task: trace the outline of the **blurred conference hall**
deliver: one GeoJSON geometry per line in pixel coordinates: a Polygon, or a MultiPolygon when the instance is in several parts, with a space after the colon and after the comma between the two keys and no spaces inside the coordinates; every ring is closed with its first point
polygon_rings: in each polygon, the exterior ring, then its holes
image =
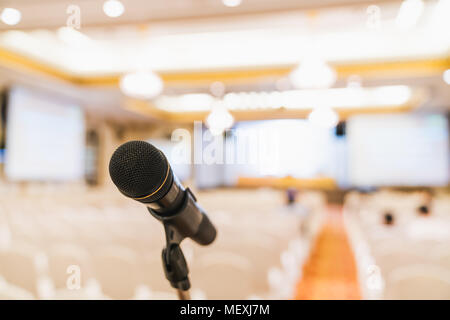
{"type": "Polygon", "coordinates": [[[48,0],[0,0],[0,300],[195,300],[450,300],[450,0],[48,0]],[[176,290],[165,276],[161,254],[167,241],[178,247],[176,234],[190,228],[194,231],[179,244],[189,270],[190,287],[176,290]],[[209,218],[217,233],[213,243],[202,245],[192,239],[206,228],[197,218],[209,218]],[[173,198],[175,188],[193,207],[181,208],[173,198]],[[122,186],[114,179],[120,159],[122,186]],[[168,219],[179,217],[170,230],[168,219]],[[129,145],[150,148],[148,153],[129,145]]]}

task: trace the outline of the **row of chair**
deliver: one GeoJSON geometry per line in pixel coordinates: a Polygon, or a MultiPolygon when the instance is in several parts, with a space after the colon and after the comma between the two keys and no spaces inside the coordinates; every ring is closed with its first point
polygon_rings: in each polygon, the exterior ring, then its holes
{"type": "MultiPolygon", "coordinates": [[[[1,284],[0,295],[6,296],[5,291],[18,298],[33,297],[43,299],[77,299],[84,298],[139,299],[176,298],[163,274],[161,258],[161,251],[164,245],[163,227],[147,213],[144,206],[109,192],[94,192],[55,196],[55,190],[47,194],[5,195],[0,203],[0,274],[3,278],[1,284]]],[[[301,207],[285,209],[279,192],[267,190],[255,191],[237,191],[219,190],[214,192],[197,192],[199,200],[218,228],[218,238],[211,246],[201,247],[188,240],[183,241],[182,247],[189,265],[194,298],[247,298],[251,297],[292,298],[292,284],[299,275],[300,265],[308,250],[308,231],[317,227],[324,198],[314,193],[304,193],[301,207]]]]}
{"type": "Polygon", "coordinates": [[[444,194],[432,197],[427,193],[410,193],[386,190],[370,194],[362,193],[352,193],[347,196],[344,208],[347,228],[350,234],[359,266],[361,283],[367,298],[406,299],[450,299],[450,214],[444,209],[449,207],[450,197],[444,194]],[[390,219],[384,218],[390,215],[390,219]]]}

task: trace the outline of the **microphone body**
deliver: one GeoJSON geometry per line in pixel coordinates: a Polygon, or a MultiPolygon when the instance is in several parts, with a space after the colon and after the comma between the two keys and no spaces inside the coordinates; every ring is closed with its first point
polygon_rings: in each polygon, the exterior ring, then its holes
{"type": "MultiPolygon", "coordinates": [[[[176,234],[169,232],[166,237],[179,237],[178,242],[187,237],[202,245],[207,245],[213,242],[216,236],[216,230],[205,212],[197,203],[195,197],[189,188],[184,188],[173,173],[167,160],[162,152],[149,143],[141,141],[130,141],[120,146],[114,153],[111,159],[109,167],[111,178],[122,194],[146,205],[150,213],[167,227],[177,230],[176,234]]],[[[166,239],[171,241],[176,239],[166,239]]]]}

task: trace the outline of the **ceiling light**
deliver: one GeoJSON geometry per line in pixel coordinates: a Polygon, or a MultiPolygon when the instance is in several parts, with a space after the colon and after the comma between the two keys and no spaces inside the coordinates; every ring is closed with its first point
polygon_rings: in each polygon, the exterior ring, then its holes
{"type": "Polygon", "coordinates": [[[339,118],[338,114],[331,108],[327,107],[317,107],[309,114],[308,119],[311,123],[320,127],[331,128],[335,127],[338,124],[339,118]]]}
{"type": "Polygon", "coordinates": [[[1,13],[0,19],[6,24],[9,25],[15,25],[19,23],[21,19],[21,13],[19,10],[12,8],[4,8],[2,12],[1,13]]]}
{"type": "Polygon", "coordinates": [[[307,110],[317,106],[321,107],[342,108],[370,108],[400,106],[404,105],[411,101],[413,94],[413,89],[407,86],[401,85],[372,87],[368,88],[360,87],[359,84],[354,84],[344,88],[320,89],[310,89],[262,92],[230,92],[225,94],[221,99],[215,98],[211,94],[200,93],[158,97],[154,102],[156,107],[170,112],[201,112],[210,111],[213,105],[220,102],[227,110],[249,110],[276,109],[281,107],[294,110],[307,110]]]}
{"type": "Polygon", "coordinates": [[[220,135],[226,130],[232,127],[233,123],[234,123],[234,119],[230,112],[224,107],[220,105],[214,107],[210,114],[208,116],[206,120],[206,124],[208,128],[213,135],[220,135]]]}
{"type": "Polygon", "coordinates": [[[410,99],[412,95],[412,91],[410,87],[402,85],[396,86],[384,86],[373,89],[373,103],[380,105],[403,105],[407,103],[410,99]]]}
{"type": "Polygon", "coordinates": [[[120,1],[116,0],[108,0],[104,2],[103,7],[104,13],[108,16],[113,18],[118,17],[122,15],[124,11],[124,7],[122,3],[120,1]]]}
{"type": "Polygon", "coordinates": [[[154,105],[158,108],[171,112],[195,112],[210,111],[213,103],[214,99],[210,94],[200,93],[191,93],[187,94],[173,96],[164,95],[157,98],[153,101],[154,105]]]}
{"type": "Polygon", "coordinates": [[[446,83],[450,85],[450,69],[446,69],[448,70],[444,71],[443,75],[443,79],[446,83]]]}
{"type": "Polygon", "coordinates": [[[91,43],[91,39],[87,36],[79,31],[71,27],[62,27],[57,30],[57,35],[60,40],[66,44],[70,46],[76,47],[80,47],[91,43]]]}
{"type": "Polygon", "coordinates": [[[446,34],[446,30],[450,29],[450,19],[448,18],[448,14],[450,11],[450,1],[446,0],[439,0],[441,1],[437,2],[433,10],[433,12],[431,18],[430,18],[432,26],[435,28],[434,32],[440,34],[438,33],[446,34]]]}
{"type": "Polygon", "coordinates": [[[313,89],[328,88],[332,86],[336,82],[337,76],[335,71],[324,61],[316,57],[306,57],[296,69],[294,69],[290,75],[290,79],[293,85],[297,88],[309,88],[313,89]]]}
{"type": "Polygon", "coordinates": [[[158,75],[153,72],[149,71],[147,72],[141,71],[127,74],[122,77],[120,81],[120,87],[123,93],[128,96],[139,99],[151,99],[157,96],[162,92],[163,88],[163,81],[158,75]]]}
{"type": "Polygon", "coordinates": [[[398,15],[396,19],[396,25],[401,29],[407,29],[412,27],[416,25],[424,10],[424,5],[423,0],[404,0],[401,5],[399,11],[398,15]]]}
{"type": "Polygon", "coordinates": [[[236,7],[240,5],[242,1],[243,0],[222,0],[223,4],[228,7],[236,7]]]}

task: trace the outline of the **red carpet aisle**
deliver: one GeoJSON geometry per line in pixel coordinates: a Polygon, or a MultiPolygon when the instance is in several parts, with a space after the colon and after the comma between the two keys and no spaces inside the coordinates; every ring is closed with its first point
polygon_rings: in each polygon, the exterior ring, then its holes
{"type": "Polygon", "coordinates": [[[311,251],[311,253],[303,268],[303,277],[297,286],[295,299],[303,300],[326,299],[361,299],[358,283],[356,265],[354,258],[344,227],[340,208],[330,208],[330,212],[321,230],[318,235],[311,251]]]}

